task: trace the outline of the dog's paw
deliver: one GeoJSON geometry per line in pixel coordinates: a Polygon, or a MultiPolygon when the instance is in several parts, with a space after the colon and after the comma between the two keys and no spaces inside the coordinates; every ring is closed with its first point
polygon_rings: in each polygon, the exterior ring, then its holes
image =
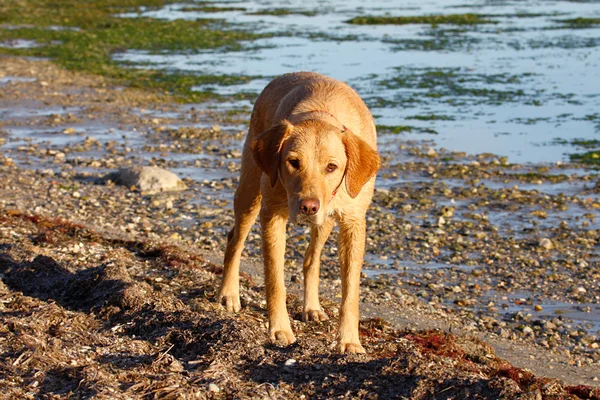
{"type": "Polygon", "coordinates": [[[339,349],[340,353],[347,354],[362,354],[366,353],[364,349],[360,343],[346,343],[342,342],[339,346],[339,349]]]}
{"type": "Polygon", "coordinates": [[[329,318],[326,313],[321,310],[306,310],[308,311],[304,311],[302,317],[304,322],[314,321],[319,322],[321,322],[329,320],[329,318]]]}
{"type": "Polygon", "coordinates": [[[278,330],[270,333],[270,338],[273,344],[280,346],[287,346],[292,344],[296,342],[295,335],[290,331],[278,330]]]}
{"type": "Polygon", "coordinates": [[[232,312],[236,313],[240,311],[241,307],[240,299],[238,295],[219,295],[218,298],[218,303],[224,306],[227,312],[232,312]]]}

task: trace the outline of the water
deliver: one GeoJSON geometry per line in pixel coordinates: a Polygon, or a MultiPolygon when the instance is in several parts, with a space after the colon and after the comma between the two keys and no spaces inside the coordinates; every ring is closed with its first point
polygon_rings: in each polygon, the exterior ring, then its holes
{"type": "Polygon", "coordinates": [[[500,307],[500,312],[504,315],[513,315],[518,312],[525,314],[531,314],[534,320],[550,320],[555,317],[567,318],[567,326],[574,327],[584,330],[592,334],[596,334],[600,333],[600,308],[598,304],[590,303],[572,303],[537,297],[530,292],[522,291],[511,294],[505,297],[493,291],[487,294],[490,299],[494,300],[497,304],[505,304],[505,307],[500,307]],[[538,311],[535,310],[534,304],[542,306],[542,309],[538,311]]]}
{"type": "Polygon", "coordinates": [[[115,59],[145,68],[153,67],[172,71],[250,76],[255,78],[240,85],[210,85],[194,88],[228,95],[240,92],[258,94],[270,79],[284,73],[301,70],[317,71],[348,82],[361,94],[370,107],[379,125],[408,125],[415,128],[429,128],[436,133],[409,133],[405,137],[434,140],[437,146],[476,154],[486,152],[507,156],[510,162],[553,162],[565,159],[565,153],[575,151],[573,147],[554,139],[597,139],[600,135],[600,78],[600,25],[587,29],[566,29],[559,19],[600,17],[600,2],[545,1],[499,1],[447,1],[443,0],[394,2],[322,1],[291,1],[284,4],[267,0],[210,3],[215,7],[241,7],[247,10],[207,13],[176,4],[161,9],[122,16],[131,17],[141,16],[164,19],[191,19],[204,18],[223,19],[236,28],[274,35],[268,38],[247,42],[241,51],[210,50],[189,54],[140,52],[134,49],[115,55],[115,59]],[[468,27],[453,25],[384,25],[364,26],[345,23],[351,17],[369,15],[416,16],[432,14],[458,14],[463,13],[485,14],[496,23],[468,27]],[[285,9],[295,13],[282,16],[251,14],[275,9],[285,9]]]}
{"type": "MultiPolygon", "coordinates": [[[[536,296],[533,292],[521,291],[514,293],[506,294],[491,290],[483,294],[475,308],[481,311],[485,307],[481,305],[494,301],[498,306],[505,305],[498,308],[498,312],[504,316],[510,316],[519,312],[532,315],[533,320],[550,320],[555,317],[565,318],[569,327],[576,327],[592,334],[600,334],[600,305],[593,303],[574,303],[536,296]],[[542,306],[540,311],[534,309],[534,304],[542,306]]],[[[401,261],[402,266],[400,270],[394,268],[390,260],[378,260],[372,255],[365,256],[366,264],[362,271],[365,277],[376,281],[381,276],[392,276],[421,273],[425,271],[433,271],[457,267],[466,271],[471,270],[472,267],[465,265],[452,266],[438,263],[416,264],[409,261],[401,261]]],[[[407,288],[405,285],[404,290],[414,292],[422,288],[407,288]]],[[[452,300],[445,303],[453,307],[452,300]]]]}

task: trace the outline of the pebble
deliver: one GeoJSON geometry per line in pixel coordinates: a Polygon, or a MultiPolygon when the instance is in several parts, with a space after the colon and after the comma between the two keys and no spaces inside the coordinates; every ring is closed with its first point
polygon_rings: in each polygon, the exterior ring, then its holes
{"type": "Polygon", "coordinates": [[[547,330],[553,330],[557,328],[557,325],[553,323],[550,321],[546,321],[544,324],[544,328],[547,330]]]}
{"type": "Polygon", "coordinates": [[[219,386],[214,383],[210,383],[208,386],[209,391],[215,393],[221,392],[219,386]]]}
{"type": "Polygon", "coordinates": [[[297,363],[298,362],[294,359],[292,358],[287,360],[286,360],[284,364],[287,367],[292,367],[296,365],[297,363]]]}
{"type": "Polygon", "coordinates": [[[542,238],[539,242],[539,246],[547,250],[549,250],[553,249],[554,246],[551,240],[547,238],[542,238]]]}

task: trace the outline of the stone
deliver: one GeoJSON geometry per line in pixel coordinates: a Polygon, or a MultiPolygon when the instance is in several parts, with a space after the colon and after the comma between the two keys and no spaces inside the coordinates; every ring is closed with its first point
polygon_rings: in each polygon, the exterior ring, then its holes
{"type": "Polygon", "coordinates": [[[130,167],[122,168],[118,171],[110,174],[107,178],[119,184],[129,187],[133,186],[144,194],[154,194],[163,192],[185,190],[187,187],[175,174],[162,168],[156,167],[144,166],[142,167],[130,167]]]}
{"type": "Polygon", "coordinates": [[[509,330],[507,329],[502,328],[498,331],[498,335],[503,338],[507,339],[510,338],[511,334],[509,330]]]}
{"type": "Polygon", "coordinates": [[[291,358],[287,360],[286,360],[284,364],[287,367],[292,367],[296,366],[297,362],[295,359],[291,358]]]}
{"type": "Polygon", "coordinates": [[[551,240],[547,238],[542,238],[539,242],[539,246],[547,250],[549,250],[553,249],[554,246],[551,240]]]}
{"type": "Polygon", "coordinates": [[[526,335],[534,335],[534,332],[532,328],[528,326],[524,326],[522,330],[522,332],[526,335]]]}
{"type": "Polygon", "coordinates": [[[546,321],[544,324],[544,328],[549,331],[554,330],[557,328],[557,325],[553,323],[550,321],[546,321]]]}

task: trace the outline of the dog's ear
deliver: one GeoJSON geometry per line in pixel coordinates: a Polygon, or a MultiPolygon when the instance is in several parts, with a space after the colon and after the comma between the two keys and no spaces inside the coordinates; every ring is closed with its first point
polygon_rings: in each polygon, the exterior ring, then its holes
{"type": "Polygon", "coordinates": [[[380,166],[381,160],[378,152],[363,140],[347,129],[342,136],[347,158],[347,162],[345,174],[347,192],[353,199],[358,195],[362,188],[376,173],[380,166]]]}
{"type": "Polygon", "coordinates": [[[251,144],[251,149],[256,163],[259,167],[269,178],[271,186],[274,187],[277,182],[281,148],[285,138],[292,132],[293,125],[286,120],[276,125],[259,134],[251,144]]]}

